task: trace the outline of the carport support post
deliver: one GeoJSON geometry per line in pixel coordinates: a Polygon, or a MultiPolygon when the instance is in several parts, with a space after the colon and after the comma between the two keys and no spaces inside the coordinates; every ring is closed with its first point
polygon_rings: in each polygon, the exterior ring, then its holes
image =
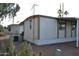
{"type": "Polygon", "coordinates": [[[76,47],[79,47],[79,19],[77,19],[76,30],[76,35],[77,33],[76,38],[76,47]]]}

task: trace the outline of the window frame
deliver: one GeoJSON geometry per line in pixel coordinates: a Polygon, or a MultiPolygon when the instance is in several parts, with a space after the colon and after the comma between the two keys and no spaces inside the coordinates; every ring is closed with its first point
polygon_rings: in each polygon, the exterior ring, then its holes
{"type": "Polygon", "coordinates": [[[32,20],[29,20],[30,24],[30,31],[32,27],[32,20]]]}
{"type": "Polygon", "coordinates": [[[65,30],[66,28],[66,24],[65,20],[59,20],[59,30],[65,30]],[[64,25],[64,26],[63,27],[63,25],[64,25]]]}

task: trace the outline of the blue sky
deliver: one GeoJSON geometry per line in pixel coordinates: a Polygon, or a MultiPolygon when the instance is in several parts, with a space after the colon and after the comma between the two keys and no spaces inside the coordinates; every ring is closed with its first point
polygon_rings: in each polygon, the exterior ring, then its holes
{"type": "MultiPolygon", "coordinates": [[[[17,21],[21,22],[22,21],[26,18],[31,15],[33,15],[33,10],[31,10],[33,4],[37,4],[40,6],[37,6],[35,10],[36,10],[35,14],[48,15],[48,16],[57,17],[58,16],[57,11],[59,8],[60,3],[64,3],[64,10],[67,10],[69,13],[68,17],[78,17],[79,19],[79,6],[78,8],[79,4],[79,1],[77,0],[1,0],[0,2],[5,3],[3,2],[8,3],[14,3],[12,2],[17,3],[19,4],[21,8],[19,12],[18,12],[16,17],[13,19],[15,19],[15,23],[17,23],[17,21]]],[[[6,26],[10,24],[12,24],[12,18],[10,21],[7,17],[7,19],[1,23],[5,26],[6,26]]]]}

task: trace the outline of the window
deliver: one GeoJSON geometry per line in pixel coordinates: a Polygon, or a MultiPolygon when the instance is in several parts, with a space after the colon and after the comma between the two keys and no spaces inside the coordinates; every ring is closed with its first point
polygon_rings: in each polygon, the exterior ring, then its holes
{"type": "Polygon", "coordinates": [[[65,30],[66,24],[65,26],[65,21],[59,21],[59,30],[65,30]]]}
{"type": "Polygon", "coordinates": [[[31,24],[32,20],[29,20],[30,24],[30,30],[32,26],[31,24]]]}
{"type": "Polygon", "coordinates": [[[76,28],[76,22],[74,20],[72,23],[72,30],[75,30],[76,28]]]}

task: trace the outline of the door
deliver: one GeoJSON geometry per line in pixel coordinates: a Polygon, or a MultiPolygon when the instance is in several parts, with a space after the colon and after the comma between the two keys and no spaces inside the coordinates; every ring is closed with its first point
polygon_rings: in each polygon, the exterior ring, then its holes
{"type": "Polygon", "coordinates": [[[66,38],[70,38],[72,33],[71,32],[72,28],[71,27],[71,21],[66,21],[66,38]]]}

